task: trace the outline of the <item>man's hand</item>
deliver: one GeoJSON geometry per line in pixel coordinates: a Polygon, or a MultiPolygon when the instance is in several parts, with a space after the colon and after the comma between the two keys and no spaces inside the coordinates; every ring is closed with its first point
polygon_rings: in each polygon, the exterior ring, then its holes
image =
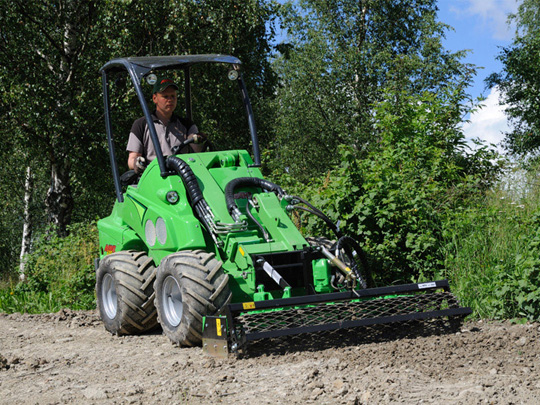
{"type": "Polygon", "coordinates": [[[193,134],[189,135],[188,139],[192,139],[193,140],[190,146],[193,152],[197,152],[196,153],[205,151],[207,147],[207,135],[201,132],[197,134],[193,134]]]}
{"type": "Polygon", "coordinates": [[[140,174],[142,174],[147,166],[147,162],[145,158],[141,156],[138,156],[135,161],[134,168],[135,173],[140,174]]]}
{"type": "Polygon", "coordinates": [[[206,134],[202,133],[194,134],[192,135],[195,144],[203,144],[206,142],[207,138],[206,134]]]}

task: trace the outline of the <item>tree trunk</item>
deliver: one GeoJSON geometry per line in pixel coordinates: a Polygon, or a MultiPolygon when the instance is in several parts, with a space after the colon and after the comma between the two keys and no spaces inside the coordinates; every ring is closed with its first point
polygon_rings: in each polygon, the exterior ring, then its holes
{"type": "Polygon", "coordinates": [[[33,188],[33,177],[31,168],[29,165],[26,170],[24,199],[24,211],[22,240],[21,244],[20,261],[19,271],[21,280],[25,279],[26,256],[30,250],[32,231],[32,224],[30,210],[31,199],[33,188]]]}
{"type": "Polygon", "coordinates": [[[56,163],[52,163],[51,168],[51,184],[47,193],[46,202],[47,210],[50,223],[54,225],[59,236],[67,236],[67,227],[70,223],[74,203],[70,185],[70,172],[69,167],[56,163]]]}

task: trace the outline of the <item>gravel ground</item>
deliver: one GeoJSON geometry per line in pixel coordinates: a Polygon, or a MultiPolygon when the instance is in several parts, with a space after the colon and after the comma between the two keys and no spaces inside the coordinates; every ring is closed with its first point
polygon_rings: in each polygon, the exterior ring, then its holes
{"type": "Polygon", "coordinates": [[[517,325],[506,322],[466,322],[459,332],[411,337],[367,339],[351,339],[340,334],[331,335],[312,344],[302,338],[256,343],[244,356],[218,360],[204,354],[201,348],[181,348],[173,346],[161,332],[139,336],[116,337],[105,331],[95,311],[77,312],[65,310],[55,314],[28,315],[24,314],[0,314],[0,404],[179,404],[183,403],[288,404],[305,403],[328,404],[416,404],[540,404],[540,324],[517,325]]]}

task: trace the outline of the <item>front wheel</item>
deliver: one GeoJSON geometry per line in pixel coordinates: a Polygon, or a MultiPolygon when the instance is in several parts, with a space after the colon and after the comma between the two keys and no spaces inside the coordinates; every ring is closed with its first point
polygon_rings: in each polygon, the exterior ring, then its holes
{"type": "Polygon", "coordinates": [[[139,334],[154,328],[157,324],[157,315],[154,303],[153,284],[155,276],[155,267],[153,261],[145,252],[129,251],[121,251],[107,256],[101,261],[96,274],[96,295],[99,313],[106,329],[113,334],[122,335],[139,334]]]}
{"type": "Polygon", "coordinates": [[[221,262],[215,259],[215,255],[200,250],[178,252],[168,256],[163,260],[158,268],[154,288],[156,295],[156,305],[158,318],[164,332],[173,343],[185,346],[192,346],[199,345],[202,340],[202,322],[204,316],[217,314],[231,301],[231,294],[228,284],[228,276],[223,271],[221,262]]]}

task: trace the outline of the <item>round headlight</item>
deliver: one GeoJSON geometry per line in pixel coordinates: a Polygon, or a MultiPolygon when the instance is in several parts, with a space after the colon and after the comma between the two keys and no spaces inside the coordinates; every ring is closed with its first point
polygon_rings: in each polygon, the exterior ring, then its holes
{"type": "Polygon", "coordinates": [[[168,191],[166,195],[166,200],[171,204],[176,204],[179,200],[179,196],[177,192],[175,191],[168,191]]]}
{"type": "Polygon", "coordinates": [[[153,74],[148,75],[146,79],[148,84],[150,85],[154,85],[157,81],[157,77],[156,75],[152,73],[153,74]]]}
{"type": "Polygon", "coordinates": [[[239,73],[237,70],[232,69],[228,71],[228,79],[233,81],[238,79],[239,73]]]}

